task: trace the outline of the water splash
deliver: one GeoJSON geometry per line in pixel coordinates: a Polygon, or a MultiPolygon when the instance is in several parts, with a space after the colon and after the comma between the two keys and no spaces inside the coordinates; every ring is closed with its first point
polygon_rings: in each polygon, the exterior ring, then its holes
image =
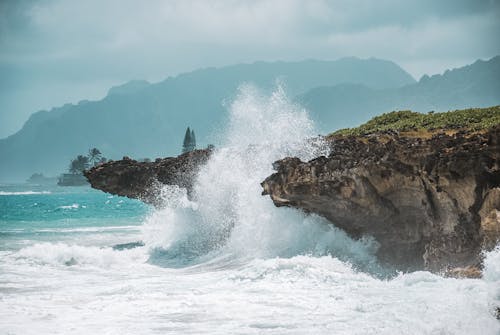
{"type": "Polygon", "coordinates": [[[371,239],[352,240],[342,231],[335,228],[324,219],[289,208],[276,208],[270,199],[261,195],[262,190],[260,183],[273,172],[272,162],[288,156],[295,156],[305,160],[328,154],[328,146],[319,139],[310,140],[316,136],[314,125],[304,109],[290,101],[282,87],[278,86],[270,95],[265,95],[253,86],[245,85],[240,88],[235,101],[229,107],[229,125],[223,136],[222,146],[215,150],[207,164],[201,169],[194,187],[194,201],[189,201],[184,193],[177,188],[168,186],[163,189],[163,196],[166,200],[167,206],[151,215],[144,226],[146,244],[151,248],[151,262],[166,266],[184,266],[216,257],[247,259],[281,257],[291,257],[304,254],[320,256],[329,254],[364,268],[377,268],[374,253],[376,245],[371,239]]]}
{"type": "Polygon", "coordinates": [[[488,300],[489,308],[492,314],[494,314],[497,318],[500,313],[500,243],[491,251],[485,253],[485,257],[483,262],[484,266],[483,273],[483,279],[487,285],[488,295],[488,300]]]}

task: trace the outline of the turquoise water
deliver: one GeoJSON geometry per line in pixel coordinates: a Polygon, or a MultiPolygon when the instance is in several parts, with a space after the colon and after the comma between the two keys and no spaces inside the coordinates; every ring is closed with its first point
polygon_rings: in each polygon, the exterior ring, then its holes
{"type": "Polygon", "coordinates": [[[50,185],[10,184],[12,185],[0,185],[0,250],[17,249],[28,244],[39,242],[61,241],[67,238],[78,239],[79,235],[106,234],[113,234],[129,232],[136,229],[142,222],[150,208],[141,202],[136,200],[110,195],[84,186],[76,187],[63,187],[50,185]]]}

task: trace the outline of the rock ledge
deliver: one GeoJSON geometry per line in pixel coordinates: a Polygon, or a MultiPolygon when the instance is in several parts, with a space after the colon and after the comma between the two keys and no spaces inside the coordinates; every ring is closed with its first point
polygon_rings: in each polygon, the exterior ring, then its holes
{"type": "Polygon", "coordinates": [[[141,162],[125,157],[121,160],[105,163],[92,168],[84,172],[85,177],[87,178],[93,188],[101,190],[108,193],[137,199],[155,205],[161,205],[162,199],[159,198],[159,188],[162,184],[171,185],[175,185],[188,189],[188,195],[191,191],[193,181],[197,174],[199,167],[207,161],[211,152],[208,148],[189,152],[176,157],[159,158],[152,162],[141,162]]]}
{"type": "Polygon", "coordinates": [[[500,126],[480,133],[459,132],[453,135],[438,134],[429,139],[401,137],[396,133],[389,133],[352,137],[330,137],[331,154],[327,157],[320,157],[304,163],[299,158],[286,158],[274,163],[275,172],[262,183],[264,195],[269,194],[276,206],[294,207],[323,216],[355,238],[365,235],[372,235],[380,244],[378,255],[381,261],[395,266],[402,270],[413,270],[424,269],[439,272],[452,268],[481,267],[481,251],[493,248],[500,239],[500,195],[499,142],[500,126]]]}

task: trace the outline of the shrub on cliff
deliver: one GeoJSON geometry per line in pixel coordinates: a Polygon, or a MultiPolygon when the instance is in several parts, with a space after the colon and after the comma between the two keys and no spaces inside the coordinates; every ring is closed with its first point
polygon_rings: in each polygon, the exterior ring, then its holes
{"type": "Polygon", "coordinates": [[[500,124],[500,105],[486,108],[475,108],[438,113],[430,112],[425,114],[409,111],[396,111],[383,114],[372,119],[366,123],[356,128],[341,129],[331,135],[364,135],[389,131],[402,132],[420,131],[457,130],[462,130],[477,131],[490,128],[500,124]]]}

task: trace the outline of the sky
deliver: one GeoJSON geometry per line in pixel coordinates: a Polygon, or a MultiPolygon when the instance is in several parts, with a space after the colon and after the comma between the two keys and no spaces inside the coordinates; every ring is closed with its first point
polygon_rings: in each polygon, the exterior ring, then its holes
{"type": "Polygon", "coordinates": [[[266,0],[240,1],[178,0],[87,0],[83,1],[53,0],[36,1],[24,0],[0,0],[0,139],[17,132],[33,112],[87,99],[94,100],[104,97],[110,87],[135,79],[145,79],[151,82],[156,82],[177,74],[203,67],[220,66],[258,61],[293,61],[307,59],[333,60],[348,56],[364,58],[374,57],[394,61],[418,80],[424,74],[434,74],[471,63],[478,59],[487,59],[500,54],[500,0],[417,0],[413,1],[381,0],[266,0]]]}

